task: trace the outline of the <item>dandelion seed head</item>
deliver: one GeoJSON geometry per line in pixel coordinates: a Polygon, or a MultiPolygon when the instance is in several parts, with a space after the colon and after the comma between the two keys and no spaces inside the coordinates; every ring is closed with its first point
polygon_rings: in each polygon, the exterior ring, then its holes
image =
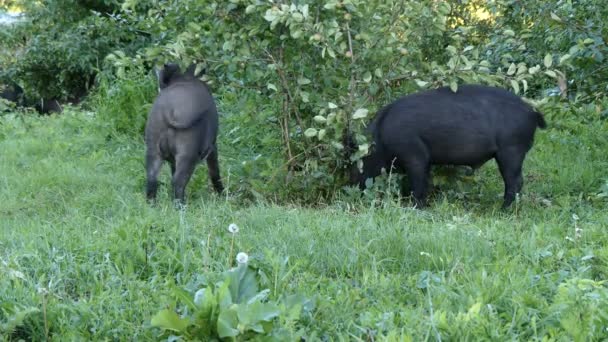
{"type": "Polygon", "coordinates": [[[246,253],[242,252],[239,252],[236,257],[236,260],[238,264],[244,264],[248,262],[249,257],[246,253]]]}
{"type": "Polygon", "coordinates": [[[235,223],[231,223],[228,227],[228,231],[233,234],[235,234],[239,232],[239,228],[235,223]]]}

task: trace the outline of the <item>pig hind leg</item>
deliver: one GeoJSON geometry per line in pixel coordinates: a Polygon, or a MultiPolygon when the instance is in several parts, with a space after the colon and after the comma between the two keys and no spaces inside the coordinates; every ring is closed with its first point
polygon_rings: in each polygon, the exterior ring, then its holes
{"type": "Polygon", "coordinates": [[[214,188],[217,193],[222,193],[224,189],[223,185],[221,180],[219,167],[218,156],[217,146],[215,144],[207,157],[208,173],[214,188]]]}
{"type": "Polygon", "coordinates": [[[520,192],[523,186],[522,167],[525,156],[529,148],[525,146],[512,146],[507,148],[503,148],[498,151],[496,155],[496,160],[505,185],[504,201],[502,207],[505,208],[509,207],[515,199],[516,195],[520,192]]]}
{"type": "Polygon", "coordinates": [[[410,150],[406,153],[400,153],[397,159],[401,167],[407,172],[410,190],[414,198],[417,207],[422,208],[426,206],[426,201],[429,190],[430,180],[430,158],[424,147],[420,146],[414,151],[410,150]]]}
{"type": "Polygon", "coordinates": [[[161,168],[163,160],[158,154],[150,153],[146,153],[146,172],[147,176],[146,191],[146,195],[148,200],[153,200],[156,198],[158,186],[158,178],[161,168]]]}
{"type": "Polygon", "coordinates": [[[174,199],[180,203],[184,203],[185,192],[185,188],[189,181],[193,173],[198,161],[198,155],[183,154],[176,156],[175,161],[175,171],[173,174],[172,181],[174,192],[174,199]]]}

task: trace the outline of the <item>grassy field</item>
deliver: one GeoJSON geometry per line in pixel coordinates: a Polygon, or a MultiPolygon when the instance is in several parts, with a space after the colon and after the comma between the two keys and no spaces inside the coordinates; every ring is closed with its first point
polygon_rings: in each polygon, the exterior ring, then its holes
{"type": "MultiPolygon", "coordinates": [[[[480,169],[464,198],[454,186],[436,196],[430,208],[421,212],[396,201],[348,200],[346,195],[329,205],[310,207],[262,202],[247,204],[232,196],[218,197],[206,185],[206,167],[199,168],[188,188],[189,204],[185,211],[174,210],[167,193],[168,169],[163,172],[159,203],[155,208],[144,202],[143,142],[121,137],[108,138],[106,125],[88,113],[68,112],[60,116],[34,118],[11,115],[0,117],[0,337],[10,341],[158,340],[168,335],[150,324],[152,317],[166,307],[184,313],[183,299],[175,294],[183,289],[190,296],[203,285],[216,281],[233,265],[236,252],[248,252],[251,265],[263,275],[262,285],[271,289],[270,299],[286,294],[302,294],[315,305],[301,314],[295,325],[279,319],[276,324],[309,340],[567,340],[584,341],[608,339],[608,211],[606,198],[608,174],[608,121],[554,118],[552,128],[537,133],[537,144],[526,160],[524,193],[513,212],[501,212],[502,182],[493,162],[480,169]],[[235,222],[241,230],[233,237],[226,227],[235,222]]],[[[224,175],[227,179],[230,147],[225,141],[219,146],[224,175]]]]}

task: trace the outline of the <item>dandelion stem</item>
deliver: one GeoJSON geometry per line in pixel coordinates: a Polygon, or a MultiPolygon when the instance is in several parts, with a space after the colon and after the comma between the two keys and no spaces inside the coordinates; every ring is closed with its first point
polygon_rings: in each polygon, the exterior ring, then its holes
{"type": "Polygon", "coordinates": [[[232,265],[232,258],[233,248],[234,244],[235,234],[232,234],[232,237],[230,249],[228,263],[228,264],[229,269],[232,265]]]}

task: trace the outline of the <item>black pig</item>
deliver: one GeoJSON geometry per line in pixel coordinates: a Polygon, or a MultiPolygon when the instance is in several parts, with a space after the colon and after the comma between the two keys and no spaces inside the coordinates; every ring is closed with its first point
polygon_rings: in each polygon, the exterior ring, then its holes
{"type": "Polygon", "coordinates": [[[17,105],[21,105],[23,101],[24,94],[23,90],[20,86],[12,82],[8,85],[4,85],[0,84],[0,98],[13,102],[17,105]]]}
{"type": "Polygon", "coordinates": [[[157,72],[160,92],[155,101],[148,117],[145,130],[147,186],[146,192],[149,200],[155,199],[158,185],[158,177],[163,161],[169,161],[171,168],[175,201],[182,203],[184,199],[186,185],[191,177],[196,165],[206,157],[209,175],[215,190],[219,193],[223,191],[218,162],[218,153],[216,143],[218,128],[218,114],[214,100],[206,84],[198,79],[194,72],[196,65],[192,65],[182,74],[178,65],[174,64],[165,64],[162,70],[157,72]]]}
{"type": "Polygon", "coordinates": [[[476,169],[492,158],[496,160],[505,185],[503,208],[509,207],[523,187],[522,166],[526,154],[532,146],[536,127],[545,128],[546,123],[542,115],[516,95],[503,89],[479,85],[461,85],[455,93],[446,87],[421,92],[403,97],[380,110],[367,129],[373,139],[374,144],[372,152],[362,160],[363,164],[362,171],[355,165],[351,170],[351,182],[364,190],[366,179],[378,176],[383,168],[389,170],[394,166],[397,172],[406,172],[416,205],[420,207],[425,207],[429,186],[431,165],[466,165],[476,169]]]}

